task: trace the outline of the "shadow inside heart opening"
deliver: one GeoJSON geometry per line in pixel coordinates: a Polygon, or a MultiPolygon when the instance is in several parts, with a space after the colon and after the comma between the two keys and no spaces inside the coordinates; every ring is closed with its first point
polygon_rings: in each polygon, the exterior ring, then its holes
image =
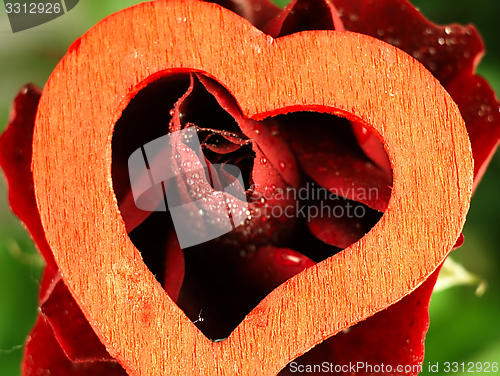
{"type": "Polygon", "coordinates": [[[307,111],[276,115],[259,122],[244,118],[234,98],[218,82],[196,73],[170,75],[151,83],[132,99],[116,125],[112,143],[113,153],[112,169],[114,190],[131,240],[140,251],[147,266],[171,297],[203,333],[212,340],[221,340],[227,337],[253,308],[276,287],[304,269],[337,253],[363,236],[377,223],[391,198],[392,174],[387,156],[380,141],[360,123],[328,114],[307,111]],[[170,178],[156,184],[162,175],[170,178]],[[154,191],[160,195],[141,194],[154,191]]]}

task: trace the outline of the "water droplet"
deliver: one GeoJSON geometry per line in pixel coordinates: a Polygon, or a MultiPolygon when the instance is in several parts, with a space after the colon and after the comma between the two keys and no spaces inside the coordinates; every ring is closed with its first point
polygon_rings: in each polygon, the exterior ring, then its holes
{"type": "Polygon", "coordinates": [[[432,28],[429,27],[425,29],[425,33],[428,35],[434,34],[433,33],[433,32],[432,28]]]}
{"type": "Polygon", "coordinates": [[[377,35],[381,37],[384,35],[384,30],[379,28],[377,31],[377,35]]]}
{"type": "Polygon", "coordinates": [[[186,181],[189,185],[193,185],[194,183],[194,181],[193,180],[188,178],[186,181]]]}
{"type": "Polygon", "coordinates": [[[445,44],[445,39],[443,38],[439,38],[438,40],[438,44],[443,45],[445,44]]]}
{"type": "Polygon", "coordinates": [[[279,161],[279,166],[281,170],[285,170],[286,166],[286,165],[283,161],[279,161]]]}
{"type": "Polygon", "coordinates": [[[250,252],[254,252],[256,250],[256,246],[254,244],[250,244],[246,246],[247,251],[250,252]]]}
{"type": "Polygon", "coordinates": [[[429,53],[432,55],[434,55],[436,52],[436,48],[434,47],[430,47],[429,49],[429,53]]]}
{"type": "Polygon", "coordinates": [[[169,113],[171,115],[169,116],[174,116],[175,112],[174,108],[173,110],[172,108],[169,113]]]}
{"type": "Polygon", "coordinates": [[[264,156],[262,159],[261,157],[261,162],[262,164],[266,164],[267,162],[267,160],[264,156]]]}
{"type": "Polygon", "coordinates": [[[447,34],[451,34],[452,32],[452,31],[451,27],[447,26],[446,28],[445,26],[445,33],[447,34]]]}
{"type": "Polygon", "coordinates": [[[296,266],[301,264],[302,263],[302,259],[294,252],[289,251],[285,249],[275,255],[278,262],[284,265],[289,266],[296,266]]]}
{"type": "Polygon", "coordinates": [[[487,121],[489,122],[493,122],[494,118],[491,114],[489,117],[488,115],[487,121]]]}
{"type": "Polygon", "coordinates": [[[252,6],[254,11],[257,12],[261,11],[262,7],[263,6],[259,3],[254,3],[252,6]]]}

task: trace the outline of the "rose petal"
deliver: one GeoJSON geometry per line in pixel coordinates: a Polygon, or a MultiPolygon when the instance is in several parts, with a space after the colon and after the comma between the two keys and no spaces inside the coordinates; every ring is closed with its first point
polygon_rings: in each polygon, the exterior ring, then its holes
{"type": "Polygon", "coordinates": [[[482,177],[500,141],[500,105],[495,96],[495,94],[485,79],[479,76],[473,76],[469,74],[465,74],[456,78],[445,87],[459,107],[468,131],[471,143],[474,160],[474,189],[476,188],[482,177]]]}
{"type": "Polygon", "coordinates": [[[212,1],[206,1],[216,3],[230,10],[244,18],[250,22],[256,27],[260,29],[269,22],[269,20],[275,16],[280,10],[273,2],[266,0],[216,0],[212,1]]]}
{"type": "Polygon", "coordinates": [[[464,239],[465,241],[463,233],[460,233],[460,234],[453,248],[453,250],[458,248],[462,246],[464,243],[464,239]]]}
{"type": "Polygon", "coordinates": [[[327,244],[344,249],[364,236],[380,218],[380,213],[373,211],[358,203],[353,202],[346,200],[341,199],[334,201],[316,202],[312,206],[316,208],[307,224],[312,234],[327,244]]]}
{"type": "Polygon", "coordinates": [[[60,346],[70,361],[77,362],[82,362],[108,360],[114,359],[109,355],[104,346],[98,338],[62,280],[59,274],[53,280],[47,291],[46,295],[42,301],[40,307],[41,314],[52,327],[55,336],[60,346]]]}
{"type": "Polygon", "coordinates": [[[184,280],[185,270],[184,254],[181,248],[174,232],[171,232],[166,244],[165,251],[166,255],[165,260],[165,272],[163,286],[168,295],[176,302],[184,280]]]}
{"type": "MultiPolygon", "coordinates": [[[[424,342],[429,323],[429,316],[428,311],[430,299],[439,271],[440,266],[421,286],[398,302],[384,310],[348,329],[323,342],[295,361],[299,364],[321,364],[327,362],[332,365],[347,366],[347,371],[340,373],[347,374],[365,375],[378,374],[405,375],[417,375],[424,360],[424,342]],[[357,369],[353,372],[349,365],[357,365],[359,362],[364,365],[364,369],[357,369]],[[374,367],[383,365],[386,367],[391,366],[393,371],[383,370],[375,370],[374,367]],[[396,369],[399,364],[410,368],[400,370],[396,369]],[[373,369],[367,369],[366,365],[370,365],[373,369]]],[[[288,365],[279,375],[284,376],[294,374],[288,365]]],[[[321,373],[309,373],[314,376],[321,373]]]]}
{"type": "Polygon", "coordinates": [[[285,181],[293,187],[297,187],[299,183],[299,178],[298,171],[295,159],[286,142],[280,137],[279,130],[279,124],[275,123],[272,119],[262,122],[244,118],[234,98],[228,93],[226,89],[216,82],[203,76],[197,75],[200,81],[211,95],[213,95],[222,109],[223,109],[234,118],[243,133],[255,144],[254,150],[257,154],[257,147],[263,152],[260,160],[257,156],[254,163],[254,168],[264,158],[269,161],[285,181]]]}
{"type": "Polygon", "coordinates": [[[44,317],[40,315],[34,328],[28,338],[22,368],[22,372],[23,376],[34,376],[47,375],[60,376],[64,375],[79,376],[127,376],[126,372],[115,360],[103,361],[73,362],[66,357],[58,342],[50,325],[44,317]]]}
{"type": "Polygon", "coordinates": [[[184,125],[183,117],[189,103],[188,100],[194,89],[194,82],[193,75],[189,73],[189,86],[184,94],[178,99],[173,108],[170,112],[171,118],[169,126],[170,132],[179,132],[184,125]]]}
{"type": "Polygon", "coordinates": [[[390,197],[392,182],[383,171],[378,168],[366,157],[357,144],[347,120],[328,115],[315,113],[298,113],[287,115],[279,120],[287,123],[287,135],[303,171],[321,186],[342,197],[365,204],[372,208],[383,212],[386,208],[390,197]]]}
{"type": "Polygon", "coordinates": [[[316,264],[316,263],[303,254],[288,248],[282,248],[269,246],[261,247],[256,251],[248,253],[246,259],[238,265],[239,279],[247,282],[250,288],[258,290],[264,295],[266,295],[287,280],[307,268],[316,264]]]}
{"type": "Polygon", "coordinates": [[[318,0],[293,0],[267,24],[263,31],[275,38],[280,37],[302,31],[313,30],[331,30],[344,31],[343,24],[334,6],[330,1],[318,0]]]}
{"type": "MultiPolygon", "coordinates": [[[[190,82],[189,75],[174,75],[162,78],[150,84],[136,95],[131,101],[116,124],[112,142],[113,158],[112,165],[113,187],[128,234],[132,231],[150,216],[152,212],[139,209],[136,204],[132,193],[128,166],[129,157],[140,147],[149,142],[167,134],[169,130],[168,126],[171,119],[170,111],[178,100],[189,90],[190,82]]],[[[159,201],[153,195],[154,202],[159,201]]]]}
{"type": "Polygon", "coordinates": [[[349,0],[332,0],[339,13],[346,30],[366,34],[384,41],[397,47],[413,56],[429,69],[444,86],[454,78],[464,72],[472,73],[484,50],[483,42],[474,27],[470,26],[463,27],[459,25],[438,26],[427,20],[406,0],[353,1],[349,0]]]}
{"type": "Polygon", "coordinates": [[[0,138],[0,164],[5,173],[9,188],[9,202],[12,210],[27,227],[39,250],[47,263],[47,269],[57,269],[52,253],[46,240],[37,207],[33,186],[33,178],[31,170],[32,144],[33,132],[36,113],[41,94],[40,90],[35,85],[25,85],[16,96],[7,128],[0,138]]]}
{"type": "Polygon", "coordinates": [[[226,338],[243,319],[267,294],[284,281],[315,263],[305,256],[290,249],[266,246],[258,248],[250,245],[235,254],[218,250],[212,243],[186,253],[186,278],[177,303],[194,322],[201,316],[204,320],[195,323],[206,336],[213,339],[226,338]]]}
{"type": "Polygon", "coordinates": [[[351,121],[351,126],[355,137],[359,145],[367,157],[385,173],[388,180],[392,180],[392,171],[389,159],[382,143],[375,134],[369,131],[362,123],[355,121],[351,121]]]}

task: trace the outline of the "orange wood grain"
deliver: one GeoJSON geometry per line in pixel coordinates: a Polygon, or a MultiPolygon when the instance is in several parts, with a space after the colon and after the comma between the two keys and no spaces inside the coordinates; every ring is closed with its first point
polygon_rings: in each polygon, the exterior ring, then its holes
{"type": "Polygon", "coordinates": [[[325,31],[307,32],[273,40],[236,15],[211,3],[173,0],[144,3],[111,16],[93,28],[72,46],[49,80],[40,101],[33,144],[33,170],[36,195],[46,235],[64,280],[106,348],[133,375],[152,376],[175,375],[274,375],[291,361],[323,340],[393,304],[417,288],[445,258],[458,237],[468,209],[472,185],[472,158],[468,136],[457,106],[431,74],[409,55],[376,39],[354,33],[325,31]],[[141,256],[128,237],[113,190],[111,172],[111,142],[114,125],[134,94],[158,78],[181,71],[200,71],[222,83],[236,99],[246,116],[257,119],[298,110],[310,110],[335,114],[362,122],[382,139],[393,167],[393,189],[388,209],[380,221],[366,236],[340,253],[308,269],[279,286],[251,312],[226,341],[214,343],[207,339],[175,304],[143,263],[141,256]]]}

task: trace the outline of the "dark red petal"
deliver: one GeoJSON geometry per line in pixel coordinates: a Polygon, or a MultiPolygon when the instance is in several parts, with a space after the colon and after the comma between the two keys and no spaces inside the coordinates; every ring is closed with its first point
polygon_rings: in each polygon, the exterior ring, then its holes
{"type": "Polygon", "coordinates": [[[250,245],[239,252],[225,252],[218,249],[212,243],[186,253],[186,278],[177,303],[193,321],[197,320],[200,313],[203,320],[195,323],[206,336],[212,339],[225,338],[262,299],[277,286],[299,272],[315,263],[305,256],[290,249],[266,246],[258,248],[250,245]]]}
{"type": "Polygon", "coordinates": [[[474,160],[474,189],[476,188],[484,173],[500,141],[500,105],[495,96],[493,91],[485,79],[479,76],[473,76],[469,74],[463,74],[455,79],[446,86],[446,89],[457,104],[465,121],[471,142],[472,149],[474,160]]]}
{"type": "Polygon", "coordinates": [[[230,10],[244,18],[250,22],[256,27],[260,29],[269,22],[269,20],[275,16],[280,10],[274,3],[268,0],[216,0],[212,1],[206,1],[216,3],[230,10]]]}
{"type": "Polygon", "coordinates": [[[462,246],[464,243],[464,239],[465,241],[463,233],[460,233],[460,234],[453,248],[453,250],[458,248],[462,246]]]}
{"type": "MultiPolygon", "coordinates": [[[[217,134],[214,132],[206,138],[202,143],[202,146],[218,154],[226,154],[231,153],[241,148],[240,144],[232,142],[223,136],[217,134]]],[[[214,131],[216,130],[211,130],[214,131]]]]}
{"type": "Polygon", "coordinates": [[[175,102],[173,109],[169,112],[172,117],[170,122],[169,127],[170,132],[176,132],[180,131],[184,124],[183,119],[182,121],[183,114],[187,107],[189,102],[188,101],[189,96],[191,95],[194,89],[194,82],[193,75],[189,73],[189,86],[185,93],[175,102]]]}
{"type": "Polygon", "coordinates": [[[7,128],[0,138],[0,164],[5,173],[9,188],[9,203],[13,211],[27,227],[37,246],[47,263],[47,268],[57,269],[54,259],[44,233],[37,207],[33,186],[33,178],[31,170],[32,142],[36,112],[41,94],[40,90],[34,85],[25,85],[16,96],[7,128]]]}
{"type": "Polygon", "coordinates": [[[271,119],[264,122],[260,122],[244,118],[234,98],[219,84],[212,80],[200,75],[197,75],[200,81],[210,94],[214,96],[220,106],[229,114],[233,117],[242,131],[254,143],[254,150],[257,154],[257,148],[262,152],[262,156],[256,156],[254,163],[254,170],[253,175],[256,175],[255,166],[262,163],[263,159],[268,161],[288,184],[296,188],[299,183],[299,176],[296,161],[287,144],[280,135],[279,125],[271,119]]]}
{"type": "Polygon", "coordinates": [[[43,272],[43,273],[40,285],[39,301],[39,305],[40,305],[47,300],[55,284],[54,281],[60,278],[58,269],[48,268],[46,267],[43,272]]]}
{"type": "Polygon", "coordinates": [[[384,172],[377,167],[366,157],[357,144],[347,121],[330,115],[306,113],[288,115],[284,118],[288,123],[287,136],[304,172],[321,186],[342,197],[365,204],[374,209],[382,212],[386,209],[391,193],[392,180],[388,178],[384,172]]]}
{"type": "MultiPolygon", "coordinates": [[[[327,340],[296,360],[300,364],[320,364],[325,361],[334,365],[367,364],[373,367],[383,365],[393,367],[392,372],[377,371],[372,367],[372,372],[367,372],[366,368],[357,370],[353,374],[352,369],[340,373],[349,374],[364,375],[375,374],[398,375],[415,375],[419,373],[419,367],[424,361],[424,345],[425,335],[429,326],[429,318],[428,311],[430,299],[440,268],[437,269],[423,284],[412,293],[388,308],[327,340]],[[397,370],[398,365],[409,366],[409,369],[397,370]]],[[[278,375],[283,376],[296,374],[291,372],[289,365],[278,375]]],[[[322,373],[309,373],[314,376],[322,373]]]]}
{"type": "Polygon", "coordinates": [[[166,248],[165,269],[165,273],[163,286],[168,295],[175,301],[178,299],[179,292],[181,288],[184,279],[185,271],[184,253],[183,252],[176,237],[174,232],[172,232],[167,241],[166,248]]]}
{"type": "Polygon", "coordinates": [[[332,0],[338,11],[346,30],[360,33],[372,36],[398,47],[413,56],[429,69],[444,86],[454,78],[464,72],[472,73],[484,50],[483,42],[474,27],[470,26],[463,27],[458,25],[438,26],[428,21],[406,0],[353,1],[349,0],[332,0]]]}
{"type": "Polygon", "coordinates": [[[355,121],[351,121],[351,126],[359,145],[367,157],[377,165],[386,175],[388,179],[391,179],[392,171],[389,159],[382,143],[375,134],[369,131],[362,123],[355,121]]]}
{"type": "MultiPolygon", "coordinates": [[[[189,89],[190,80],[188,74],[180,74],[160,78],[139,92],[131,101],[116,124],[112,142],[113,156],[112,166],[113,186],[126,227],[128,234],[151,215],[151,211],[142,210],[138,208],[132,195],[129,170],[129,157],[141,146],[168,133],[169,122],[172,117],[170,113],[175,104],[189,89]]],[[[160,203],[163,198],[149,192],[142,196],[140,200],[149,200],[149,206],[154,207],[160,203]]]]}
{"type": "Polygon", "coordinates": [[[126,372],[115,360],[105,361],[73,362],[66,357],[58,342],[50,325],[41,314],[33,330],[28,338],[22,368],[22,372],[23,376],[39,376],[43,375],[58,376],[127,376],[126,372]]]}
{"type": "Polygon", "coordinates": [[[359,203],[341,199],[333,201],[322,202],[315,202],[313,206],[317,209],[309,217],[308,227],[312,234],[319,239],[329,245],[332,245],[343,249],[347,247],[363,237],[371,228],[373,224],[371,221],[367,221],[367,208],[359,203]]]}
{"type": "Polygon", "coordinates": [[[74,362],[79,362],[109,360],[113,359],[108,353],[103,345],[98,338],[59,275],[53,279],[45,297],[42,301],[40,309],[43,317],[51,326],[59,345],[69,359],[74,362]]]}
{"type": "Polygon", "coordinates": [[[344,31],[342,20],[337,16],[337,11],[330,1],[320,0],[293,0],[265,26],[264,32],[275,38],[292,34],[297,32],[309,30],[331,30],[344,31]]]}
{"type": "Polygon", "coordinates": [[[258,289],[264,294],[267,294],[284,282],[293,276],[316,263],[303,254],[288,248],[282,248],[270,246],[266,246],[258,249],[257,251],[249,253],[246,260],[238,265],[239,278],[243,280],[253,281],[253,288],[258,289]]]}

